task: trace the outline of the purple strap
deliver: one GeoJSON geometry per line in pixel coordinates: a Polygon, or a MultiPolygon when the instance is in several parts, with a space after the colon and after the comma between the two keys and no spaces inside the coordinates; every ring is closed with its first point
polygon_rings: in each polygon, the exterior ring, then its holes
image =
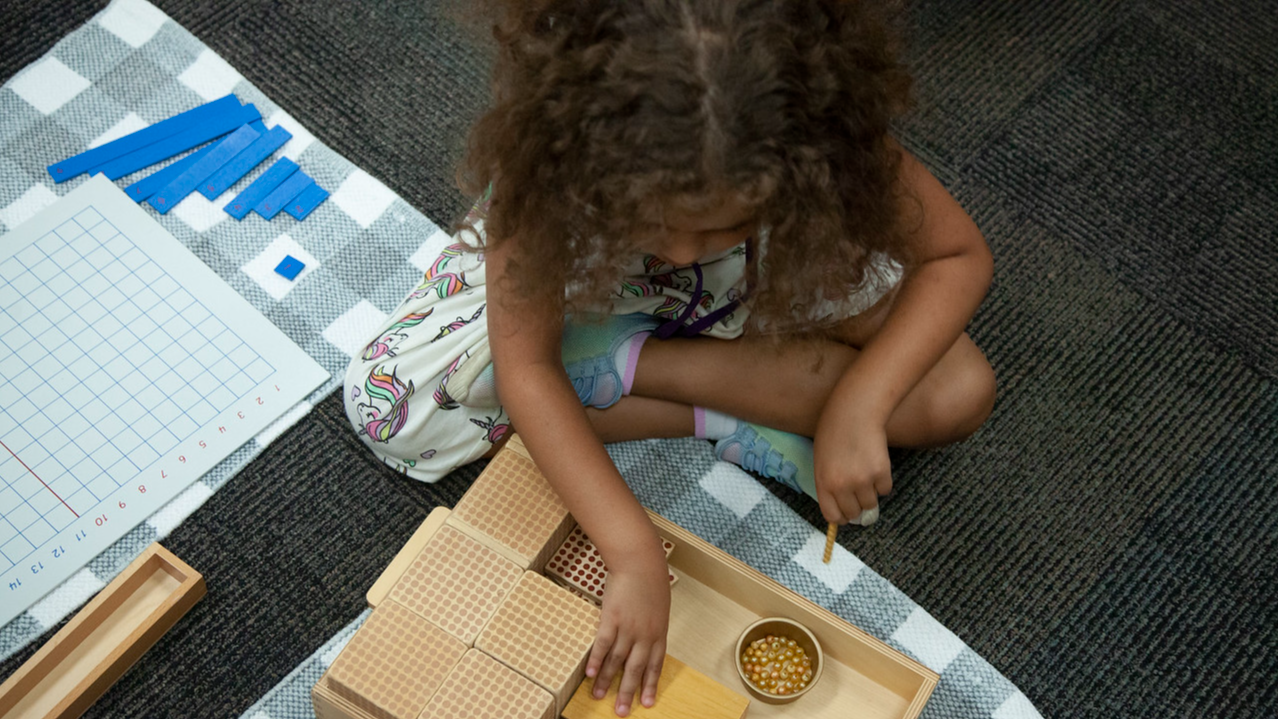
{"type": "Polygon", "coordinates": [[[740,300],[735,300],[700,318],[689,324],[685,324],[693,315],[702,297],[704,276],[699,263],[693,263],[691,266],[696,276],[696,281],[691,300],[682,314],[677,318],[673,318],[660,326],[654,331],[654,335],[660,339],[666,339],[673,336],[688,337],[695,337],[735,310],[740,304],[740,300]]]}
{"type": "Polygon", "coordinates": [[[736,310],[740,304],[740,300],[734,300],[711,313],[697,320],[691,324],[680,328],[678,335],[685,337],[690,337],[697,336],[729,314],[736,310]]]}
{"type": "Polygon", "coordinates": [[[683,327],[685,322],[692,316],[701,297],[704,277],[699,263],[694,262],[691,266],[696,276],[696,280],[691,300],[687,305],[685,310],[678,318],[673,318],[660,326],[655,330],[654,335],[660,339],[666,339],[676,334],[683,327]]]}

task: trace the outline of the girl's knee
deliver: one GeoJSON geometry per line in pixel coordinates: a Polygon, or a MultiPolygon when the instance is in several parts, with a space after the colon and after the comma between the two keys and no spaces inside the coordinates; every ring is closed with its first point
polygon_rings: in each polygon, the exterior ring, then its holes
{"type": "Polygon", "coordinates": [[[997,392],[996,381],[993,368],[979,351],[975,358],[961,365],[947,388],[938,399],[942,405],[938,409],[952,429],[954,441],[966,438],[976,432],[985,422],[992,412],[997,392]]]}
{"type": "Polygon", "coordinates": [[[936,438],[937,444],[947,444],[967,438],[979,429],[992,412],[996,394],[996,382],[993,370],[982,354],[977,351],[959,361],[947,362],[943,373],[933,379],[926,394],[926,409],[927,423],[931,428],[930,434],[936,438]]]}

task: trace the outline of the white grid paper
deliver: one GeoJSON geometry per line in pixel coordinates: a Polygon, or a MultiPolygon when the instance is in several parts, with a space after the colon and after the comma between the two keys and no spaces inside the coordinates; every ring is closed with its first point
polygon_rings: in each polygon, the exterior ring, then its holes
{"type": "Polygon", "coordinates": [[[328,374],[108,181],[98,176],[5,238],[0,250],[0,596],[4,599],[0,622],[7,621],[173,497],[324,381],[328,374]]]}

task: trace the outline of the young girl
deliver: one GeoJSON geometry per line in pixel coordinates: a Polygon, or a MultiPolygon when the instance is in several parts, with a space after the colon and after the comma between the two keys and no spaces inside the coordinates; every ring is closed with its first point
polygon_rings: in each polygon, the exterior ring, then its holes
{"type": "Polygon", "coordinates": [[[939,183],[889,136],[890,122],[906,105],[909,84],[885,25],[866,4],[818,0],[547,0],[496,8],[494,105],[474,128],[463,170],[465,190],[486,194],[411,295],[352,364],[347,377],[347,412],[361,436],[389,465],[426,482],[492,452],[513,427],[611,569],[598,634],[586,667],[598,698],[620,672],[616,713],[625,717],[636,697],[651,707],[665,651],[670,595],[656,531],[605,452],[604,442],[694,435],[716,440],[717,455],[815,497],[827,521],[868,523],[892,484],[888,447],[932,447],[965,438],[982,424],[994,403],[994,373],[964,330],[990,285],[993,263],[981,233],[939,183]]]}

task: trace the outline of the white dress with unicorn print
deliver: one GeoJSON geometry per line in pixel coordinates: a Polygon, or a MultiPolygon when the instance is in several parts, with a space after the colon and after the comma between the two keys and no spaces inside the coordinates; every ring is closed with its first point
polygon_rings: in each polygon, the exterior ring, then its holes
{"type": "MultiPolygon", "coordinates": [[[[471,385],[491,364],[487,330],[484,256],[473,248],[484,246],[483,221],[475,210],[466,220],[471,225],[459,232],[425,272],[423,278],[348,366],[343,391],[348,417],[361,439],[390,467],[422,481],[435,482],[457,468],[482,457],[511,430],[504,410],[486,393],[485,399],[471,399],[471,385]]],[[[745,243],[686,267],[672,267],[648,255],[635,258],[613,298],[611,313],[618,315],[644,313],[665,321],[654,332],[655,337],[704,335],[724,339],[740,337],[748,312],[739,304],[746,287],[747,248],[745,243]]],[[[880,275],[890,278],[832,307],[832,315],[853,316],[874,304],[900,278],[901,268],[890,261],[880,263],[880,275]]]]}

